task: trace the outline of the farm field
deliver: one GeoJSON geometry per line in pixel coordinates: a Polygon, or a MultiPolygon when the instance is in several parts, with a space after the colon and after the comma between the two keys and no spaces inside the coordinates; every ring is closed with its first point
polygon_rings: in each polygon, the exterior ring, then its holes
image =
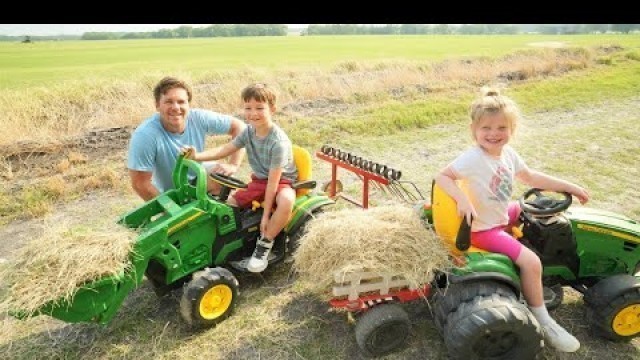
{"type": "MultiPolygon", "coordinates": [[[[194,105],[238,114],[237,94],[244,84],[261,79],[278,88],[282,98],[276,120],[296,142],[314,153],[325,143],[402,170],[404,179],[413,180],[427,197],[432,176],[470,143],[466,114],[468,105],[483,84],[498,84],[521,105],[524,117],[513,144],[532,167],[587,186],[592,198],[587,206],[615,211],[640,220],[640,147],[636,144],[640,128],[640,35],[606,36],[400,37],[334,37],[243,39],[35,43],[31,57],[17,44],[0,44],[0,83],[13,97],[0,101],[0,109],[9,116],[11,128],[0,130],[0,265],[11,258],[20,245],[40,234],[48,223],[66,221],[79,224],[120,215],[141,203],[129,188],[125,162],[129,131],[154,110],[150,87],[167,73],[184,76],[194,82],[194,105]]],[[[179,316],[179,290],[159,300],[147,282],[130,294],[110,325],[68,324],[44,316],[21,321],[0,314],[0,359],[139,359],[359,359],[352,326],[344,314],[331,311],[328,304],[297,283],[295,274],[286,263],[261,275],[241,276],[241,295],[235,314],[213,329],[193,332],[179,316]]],[[[565,301],[552,315],[576,335],[583,345],[575,354],[562,354],[545,347],[543,359],[598,359],[613,355],[617,359],[640,359],[640,338],[628,343],[613,343],[594,336],[587,327],[582,299],[576,291],[565,288],[565,301]]],[[[446,349],[435,327],[427,302],[407,304],[413,328],[407,349],[384,358],[393,359],[448,359],[446,349]]],[[[345,172],[339,174],[347,193],[358,199],[362,186],[359,178],[345,172]]],[[[321,184],[330,178],[330,165],[314,157],[314,177],[321,184]]],[[[391,199],[375,190],[370,198],[374,207],[391,199]]],[[[226,139],[211,139],[211,147],[226,139]]],[[[337,208],[352,206],[338,200],[337,208]]]]}
{"type": "Polygon", "coordinates": [[[454,57],[498,57],[511,52],[545,46],[562,46],[575,47],[614,44],[627,48],[636,48],[640,46],[640,35],[566,35],[560,36],[538,35],[478,36],[440,36],[323,36],[301,37],[223,38],[193,39],[36,42],[32,44],[10,43],[0,42],[0,88],[13,90],[31,87],[48,87],[66,83],[88,82],[103,79],[137,81],[156,74],[184,72],[198,82],[221,72],[241,72],[248,69],[272,72],[287,72],[304,69],[320,69],[329,71],[344,62],[399,61],[424,62],[439,61],[454,57]]]}

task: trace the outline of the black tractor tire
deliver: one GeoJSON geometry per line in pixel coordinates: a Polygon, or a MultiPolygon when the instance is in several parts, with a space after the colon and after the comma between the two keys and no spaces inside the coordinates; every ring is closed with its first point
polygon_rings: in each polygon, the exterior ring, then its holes
{"type": "Polygon", "coordinates": [[[456,311],[461,304],[468,302],[478,296],[488,296],[492,294],[497,294],[504,297],[518,298],[512,288],[505,284],[497,281],[489,280],[475,280],[461,283],[454,283],[445,288],[440,288],[436,290],[433,297],[434,307],[434,321],[437,329],[442,336],[443,334],[449,314],[456,311]]]}
{"type": "Polygon", "coordinates": [[[312,211],[311,215],[307,217],[297,230],[292,234],[288,237],[287,246],[287,252],[289,256],[293,255],[300,245],[300,240],[305,234],[307,230],[309,222],[313,220],[316,216],[320,215],[324,209],[320,208],[312,211]]]}
{"type": "Polygon", "coordinates": [[[449,315],[444,332],[445,344],[451,358],[460,360],[483,359],[507,360],[516,359],[535,359],[542,350],[544,346],[542,331],[538,322],[531,313],[526,306],[513,297],[506,297],[496,294],[488,296],[478,296],[468,302],[461,303],[457,310],[449,315]]]}
{"type": "Polygon", "coordinates": [[[206,268],[193,274],[192,280],[185,284],[180,303],[180,311],[181,315],[186,322],[193,327],[201,328],[214,326],[231,315],[235,307],[239,293],[239,283],[235,276],[228,270],[224,268],[217,267],[215,268],[206,268]]]}
{"type": "Polygon", "coordinates": [[[548,311],[552,311],[561,305],[563,301],[564,297],[564,291],[562,285],[557,284],[550,286],[543,286],[543,292],[544,302],[546,307],[548,311]]]}
{"type": "Polygon", "coordinates": [[[355,330],[356,341],[363,355],[370,357],[379,357],[396,351],[404,347],[410,334],[411,325],[408,314],[399,304],[384,304],[378,305],[362,314],[358,319],[356,323],[355,330]]]}
{"type": "Polygon", "coordinates": [[[640,289],[634,288],[615,297],[609,303],[604,306],[599,307],[587,303],[587,317],[591,325],[592,331],[598,336],[615,341],[630,341],[640,335],[640,289]]]}

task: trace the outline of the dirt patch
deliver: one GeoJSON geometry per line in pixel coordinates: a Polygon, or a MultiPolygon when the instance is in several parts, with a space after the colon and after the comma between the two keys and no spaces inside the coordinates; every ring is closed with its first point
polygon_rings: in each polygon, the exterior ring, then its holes
{"type": "Polygon", "coordinates": [[[0,173],[4,179],[10,180],[11,189],[21,185],[27,180],[32,180],[34,176],[41,177],[57,174],[56,165],[64,160],[68,160],[71,153],[71,159],[81,157],[83,162],[91,162],[97,160],[118,160],[122,159],[133,129],[132,127],[115,127],[90,131],[82,136],[75,136],[45,143],[33,141],[22,141],[0,147],[0,160],[4,169],[0,173]]]}

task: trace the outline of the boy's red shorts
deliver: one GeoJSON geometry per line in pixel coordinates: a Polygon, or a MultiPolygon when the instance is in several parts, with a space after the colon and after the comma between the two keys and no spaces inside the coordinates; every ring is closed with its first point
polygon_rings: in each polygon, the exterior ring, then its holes
{"type": "MultiPolygon", "coordinates": [[[[251,181],[246,189],[239,189],[232,195],[239,207],[246,208],[251,206],[253,200],[261,202],[264,200],[268,179],[258,179],[252,173],[251,177],[251,181]]],[[[289,180],[281,179],[276,190],[276,194],[283,188],[291,187],[292,182],[289,180]]]]}

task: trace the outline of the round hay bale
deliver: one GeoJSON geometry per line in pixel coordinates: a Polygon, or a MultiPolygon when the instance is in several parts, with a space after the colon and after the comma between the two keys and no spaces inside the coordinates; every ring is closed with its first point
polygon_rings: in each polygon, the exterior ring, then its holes
{"type": "Polygon", "coordinates": [[[349,208],[321,214],[310,222],[297,250],[294,254],[294,269],[299,273],[299,278],[314,290],[325,295],[336,279],[346,276],[350,273],[365,271],[404,277],[414,289],[432,280],[436,269],[444,270],[452,265],[447,247],[423,221],[415,210],[402,204],[392,204],[370,208],[366,210],[349,208]]]}

